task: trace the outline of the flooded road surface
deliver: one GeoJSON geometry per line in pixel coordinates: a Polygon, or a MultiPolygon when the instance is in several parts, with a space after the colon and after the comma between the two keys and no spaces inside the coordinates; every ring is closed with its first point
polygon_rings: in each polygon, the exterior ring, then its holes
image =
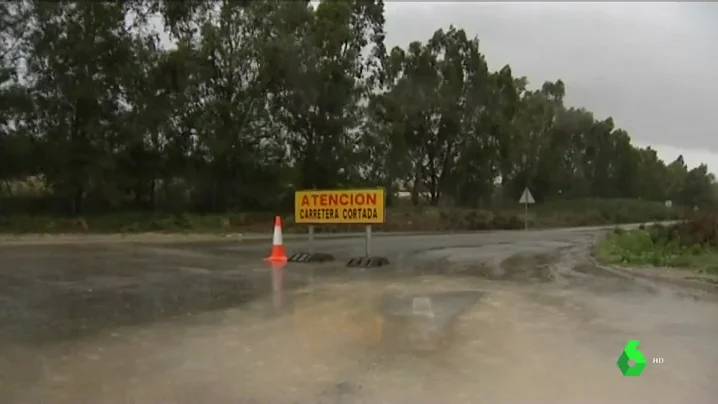
{"type": "MultiPolygon", "coordinates": [[[[0,247],[0,395],[3,403],[123,403],[368,403],[513,403],[715,403],[718,393],[718,310],[715,296],[620,277],[592,266],[587,252],[596,231],[576,230],[501,232],[468,235],[376,237],[372,252],[388,256],[391,266],[373,269],[344,268],[344,260],[363,251],[362,239],[319,240],[317,250],[334,254],[340,261],[320,265],[290,264],[282,269],[269,269],[261,260],[269,248],[262,243],[146,244],[0,247]],[[615,363],[627,341],[636,338],[648,363],[641,377],[623,377],[615,363]]],[[[305,248],[298,241],[287,242],[289,252],[305,248]]]]}

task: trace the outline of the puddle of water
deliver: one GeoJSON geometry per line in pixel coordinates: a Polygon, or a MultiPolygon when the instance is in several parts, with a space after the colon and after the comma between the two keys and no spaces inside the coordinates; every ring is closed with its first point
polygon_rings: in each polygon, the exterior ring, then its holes
{"type": "MultiPolygon", "coordinates": [[[[495,290],[463,315],[454,328],[451,349],[443,351],[439,362],[419,357],[405,357],[384,363],[374,372],[361,379],[362,394],[352,402],[387,402],[398,403],[431,402],[467,403],[486,402],[503,404],[537,402],[602,404],[608,402],[662,403],[691,401],[706,404],[713,402],[718,391],[712,381],[718,368],[713,362],[718,356],[714,344],[708,342],[716,329],[716,322],[710,318],[717,310],[704,307],[695,312],[703,321],[712,321],[711,331],[695,332],[691,338],[694,344],[700,341],[705,345],[696,352],[689,352],[696,346],[659,333],[640,331],[642,326],[670,321],[669,318],[633,318],[633,326],[619,322],[620,315],[630,315],[625,309],[616,317],[615,311],[601,311],[604,315],[598,323],[577,316],[581,308],[568,309],[587,296],[564,294],[559,306],[546,304],[529,297],[519,287],[515,290],[495,290]],[[669,355],[674,358],[673,367],[662,365],[649,366],[641,378],[627,378],[620,375],[615,362],[626,340],[637,336],[642,339],[644,354],[654,356],[669,355]]],[[[622,299],[593,297],[587,303],[590,307],[596,298],[602,308],[608,305],[621,312],[622,299]]],[[[691,310],[685,303],[672,306],[678,311],[691,310]]],[[[658,301],[649,299],[643,303],[661,306],[658,301]]]]}
{"type": "Polygon", "coordinates": [[[245,307],[188,317],[169,323],[119,329],[86,340],[28,348],[4,349],[0,355],[0,394],[10,403],[52,402],[59,404],[85,402],[101,404],[138,403],[254,402],[261,403],[407,403],[430,402],[475,403],[479,400],[495,403],[550,402],[559,404],[621,402],[671,402],[712,403],[718,359],[712,340],[716,334],[717,309],[697,303],[680,303],[666,295],[656,298],[617,296],[606,298],[581,292],[463,278],[428,277],[397,281],[382,280],[318,285],[298,293],[287,293],[292,303],[270,318],[266,315],[272,304],[269,300],[256,301],[245,307]],[[647,354],[664,357],[671,366],[653,367],[640,378],[622,378],[614,362],[627,338],[642,337],[647,354]],[[677,342],[667,325],[678,320],[693,331],[677,342]],[[417,309],[424,314],[430,309],[434,317],[414,314],[417,309]],[[491,293],[484,295],[476,290],[491,287],[491,293]],[[594,316],[581,316],[586,310],[594,316]],[[704,329],[694,327],[703,321],[704,329]]]}

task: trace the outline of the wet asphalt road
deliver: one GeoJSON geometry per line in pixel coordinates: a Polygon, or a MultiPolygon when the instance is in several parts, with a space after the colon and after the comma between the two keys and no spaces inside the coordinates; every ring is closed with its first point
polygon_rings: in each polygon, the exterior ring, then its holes
{"type": "MultiPolygon", "coordinates": [[[[498,232],[467,235],[375,237],[372,253],[389,257],[390,266],[372,269],[344,268],[346,258],[364,253],[362,238],[318,240],[317,251],[332,253],[340,260],[320,265],[290,264],[282,269],[269,269],[262,260],[269,248],[266,241],[210,243],[54,245],[0,246],[0,399],[2,403],[272,403],[417,403],[674,403],[715,404],[718,386],[718,305],[713,297],[617,276],[592,266],[588,253],[597,231],[579,229],[521,232],[498,232]],[[638,339],[649,363],[641,377],[622,377],[614,362],[629,339],[638,339]],[[663,358],[663,364],[651,364],[653,358],[663,358]]],[[[287,240],[289,252],[307,250],[301,241],[287,240]]]]}

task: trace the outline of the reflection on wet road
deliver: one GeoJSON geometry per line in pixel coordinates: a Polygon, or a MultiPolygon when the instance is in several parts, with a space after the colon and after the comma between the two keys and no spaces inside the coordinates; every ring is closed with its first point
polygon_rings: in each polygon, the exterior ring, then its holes
{"type": "MultiPolygon", "coordinates": [[[[300,264],[270,269],[261,260],[267,245],[234,243],[149,246],[137,244],[77,246],[0,246],[0,394],[3,403],[305,403],[609,403],[714,403],[718,392],[718,306],[712,296],[696,296],[688,292],[615,276],[591,266],[587,250],[596,233],[584,230],[555,230],[535,232],[500,232],[469,235],[377,237],[373,252],[388,256],[393,265],[377,269],[348,269],[338,263],[309,266],[300,264]],[[641,377],[622,377],[615,362],[628,339],[638,339],[649,364],[641,377]],[[664,357],[664,364],[651,364],[652,357],[664,357]]],[[[360,239],[321,240],[320,249],[342,258],[360,253],[363,246],[360,239]]],[[[287,244],[289,251],[302,247],[296,242],[287,244]]]]}

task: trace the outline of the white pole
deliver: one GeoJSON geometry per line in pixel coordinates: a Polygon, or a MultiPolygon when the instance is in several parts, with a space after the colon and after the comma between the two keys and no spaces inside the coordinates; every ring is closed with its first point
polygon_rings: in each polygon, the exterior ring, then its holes
{"type": "Polygon", "coordinates": [[[525,230],[529,229],[528,228],[528,199],[526,196],[525,201],[525,230]]]}
{"type": "Polygon", "coordinates": [[[309,241],[309,252],[310,254],[314,254],[314,225],[309,225],[309,231],[308,235],[309,241]]]}
{"type": "Polygon", "coordinates": [[[371,240],[371,225],[367,225],[366,227],[365,240],[365,253],[367,257],[369,257],[371,252],[370,244],[371,240]]]}

